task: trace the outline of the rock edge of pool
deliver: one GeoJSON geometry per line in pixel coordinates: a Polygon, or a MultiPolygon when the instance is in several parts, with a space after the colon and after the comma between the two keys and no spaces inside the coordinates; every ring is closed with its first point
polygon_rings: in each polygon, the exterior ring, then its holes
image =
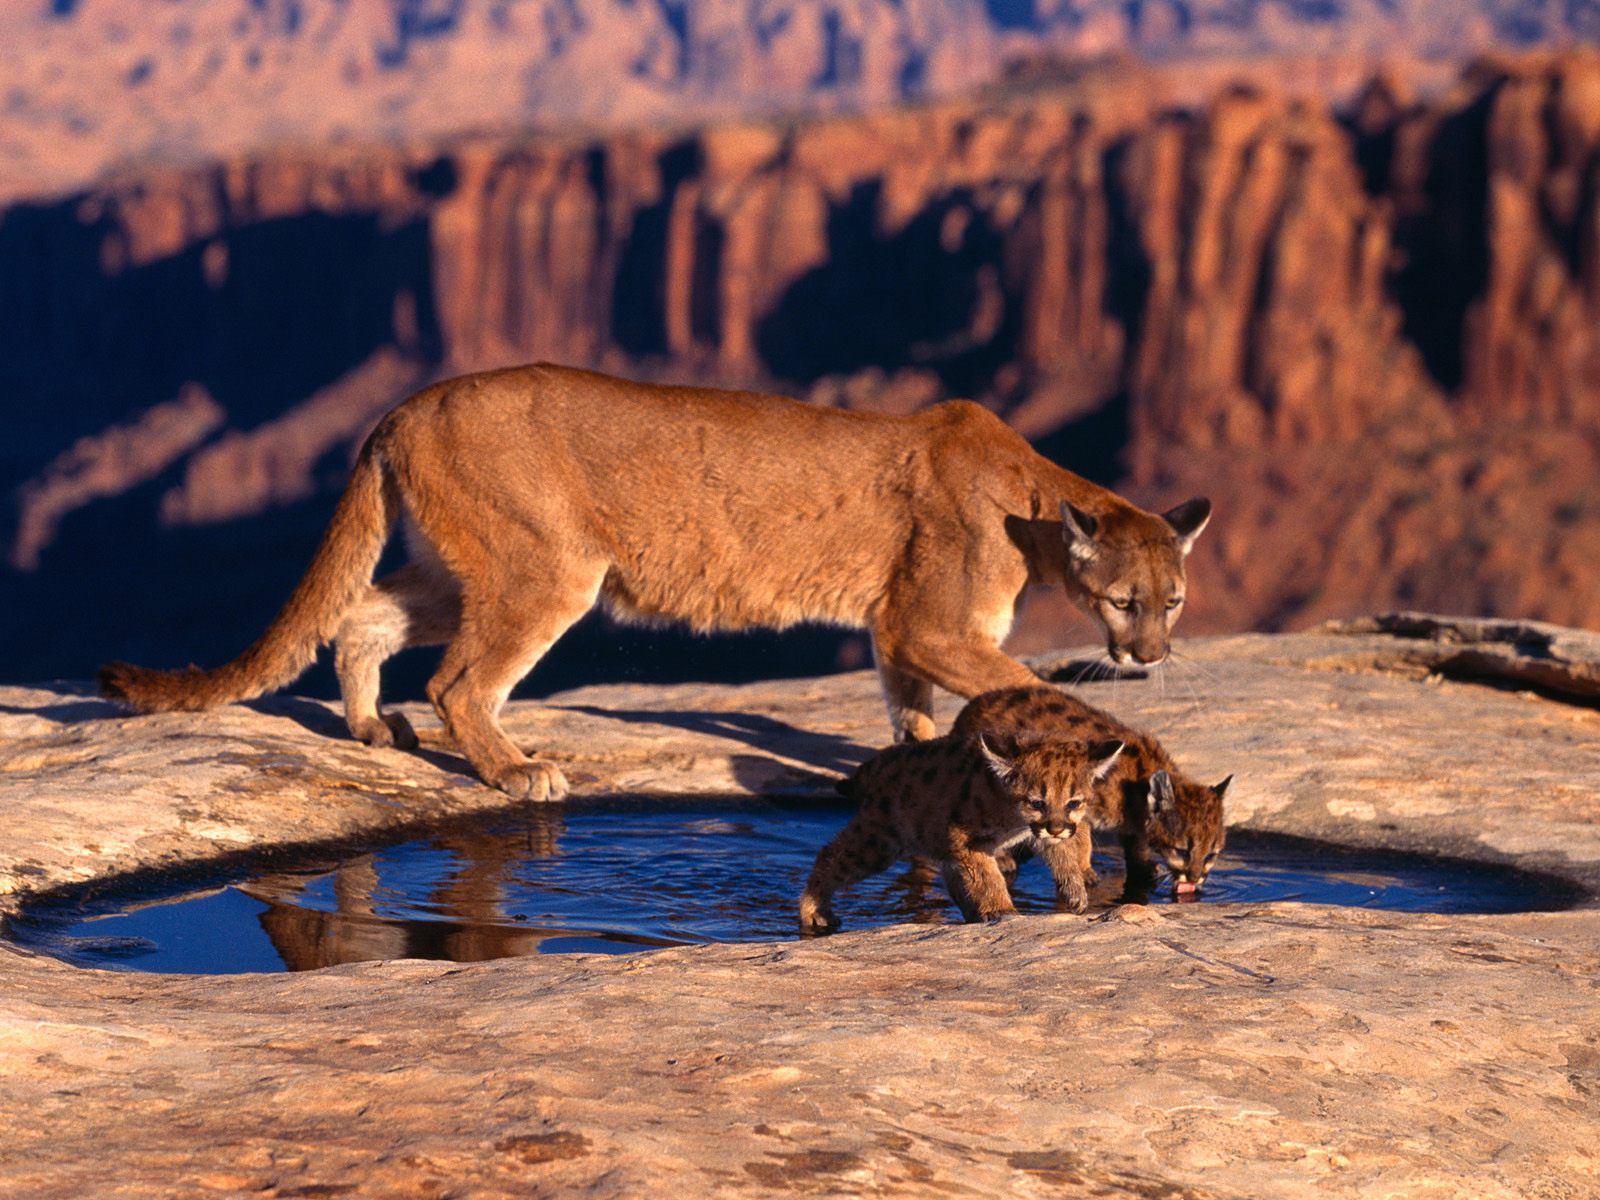
{"type": "MultiPolygon", "coordinates": [[[[0,1065],[11,1137],[0,1157],[0,1189],[28,1196],[631,1194],[670,1186],[686,1194],[1028,1194],[1061,1190],[1175,1196],[1569,1196],[1600,1193],[1600,915],[1592,902],[1565,912],[1464,916],[1255,904],[1116,908],[1093,919],[1041,914],[990,927],[900,926],[810,942],[700,946],[632,956],[542,956],[473,964],[382,962],[288,975],[170,976],[84,970],[0,945],[0,1065]]],[[[1080,694],[1160,736],[1182,766],[1203,778],[1236,773],[1229,820],[1240,828],[1512,864],[1600,893],[1599,636],[1579,631],[1409,616],[1307,634],[1185,640],[1164,675],[1083,683],[1080,694]]],[[[332,706],[287,695],[207,714],[129,717],[68,685],[0,688],[0,910],[9,915],[52,893],[326,844],[352,845],[505,805],[434,738],[415,756],[349,742],[332,706]]],[[[556,758],[583,795],[813,795],[885,739],[886,723],[871,675],[766,684],[596,687],[510,706],[511,736],[556,758]]],[[[1039,661],[1046,673],[1079,674],[1086,648],[1039,661]]]]}

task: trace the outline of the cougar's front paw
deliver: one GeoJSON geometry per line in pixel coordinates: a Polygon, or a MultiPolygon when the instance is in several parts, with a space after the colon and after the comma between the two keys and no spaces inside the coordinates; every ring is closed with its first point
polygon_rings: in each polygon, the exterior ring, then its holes
{"type": "Polygon", "coordinates": [[[800,932],[803,937],[819,936],[834,933],[839,929],[839,920],[828,907],[813,900],[809,897],[802,897],[800,913],[800,932]]]}
{"type": "Polygon", "coordinates": [[[979,913],[979,921],[986,924],[996,924],[1020,917],[1020,913],[1015,908],[1008,908],[979,913]]]}
{"type": "Polygon", "coordinates": [[[404,750],[415,749],[419,743],[414,730],[406,717],[398,713],[382,713],[374,718],[367,718],[352,724],[351,732],[357,739],[374,748],[396,748],[404,750]]]}
{"type": "Polygon", "coordinates": [[[1065,887],[1058,889],[1057,896],[1058,906],[1068,912],[1078,914],[1086,912],[1089,906],[1089,899],[1087,889],[1081,882],[1074,886],[1070,884],[1065,887]]]}
{"type": "Polygon", "coordinates": [[[569,791],[568,782],[559,768],[548,762],[535,760],[524,764],[519,764],[499,770],[486,781],[515,799],[537,803],[560,801],[569,791]]]}

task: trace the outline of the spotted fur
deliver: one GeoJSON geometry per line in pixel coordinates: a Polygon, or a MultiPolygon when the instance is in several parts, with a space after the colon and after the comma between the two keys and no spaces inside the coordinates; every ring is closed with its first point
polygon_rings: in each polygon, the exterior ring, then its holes
{"type": "MultiPolygon", "coordinates": [[[[982,737],[1002,753],[1015,753],[1029,745],[1059,741],[1074,743],[1114,738],[1128,748],[1087,797],[1088,821],[1096,828],[1115,829],[1120,836],[1130,877],[1149,879],[1156,861],[1166,865],[1179,885],[1202,886],[1224,845],[1226,834],[1223,800],[1232,776],[1211,787],[1195,782],[1180,772],[1158,740],[1059,689],[1041,686],[1000,689],[976,697],[956,716],[951,736],[982,737]]],[[[1090,838],[1086,835],[1076,842],[1085,876],[1092,884],[1095,876],[1089,865],[1090,838]]]]}
{"type": "Polygon", "coordinates": [[[803,933],[833,932],[839,924],[828,903],[836,891],[882,871],[901,858],[924,855],[940,864],[947,888],[968,921],[994,920],[1016,912],[996,856],[1024,840],[1039,844],[1055,878],[1059,899],[1075,913],[1087,908],[1087,890],[1078,865],[1083,859],[1075,847],[1088,793],[1097,775],[1108,771],[1122,748],[1115,741],[1089,746],[1058,743],[1028,745],[1009,755],[996,754],[981,737],[948,737],[896,745],[877,754],[840,785],[841,792],[858,800],[859,808],[851,822],[819,854],[800,902],[800,924],[803,933]]]}

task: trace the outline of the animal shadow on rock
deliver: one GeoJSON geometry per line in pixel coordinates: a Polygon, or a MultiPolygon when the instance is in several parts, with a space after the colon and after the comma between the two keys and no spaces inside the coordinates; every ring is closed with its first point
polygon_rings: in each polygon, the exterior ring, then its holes
{"type": "Polygon", "coordinates": [[[1086,684],[1128,680],[1141,680],[1149,678],[1149,671],[1141,668],[1119,666],[1103,659],[1073,659],[1048,664],[1042,667],[1040,674],[1046,681],[1074,686],[1086,684]]]}
{"type": "MultiPolygon", "coordinates": [[[[288,719],[314,734],[343,742],[354,742],[343,716],[318,702],[290,695],[278,694],[246,702],[242,706],[263,715],[288,719]]],[[[414,756],[444,772],[477,781],[477,775],[467,760],[458,754],[427,747],[419,747],[402,752],[414,756]]]]}
{"type": "MultiPolygon", "coordinates": [[[[637,724],[656,724],[703,735],[736,741],[763,751],[798,760],[822,772],[847,774],[873,753],[874,749],[835,734],[810,731],[766,715],[746,713],[679,711],[617,710],[587,705],[561,705],[560,709],[637,724]]],[[[757,756],[736,756],[735,768],[741,782],[771,779],[774,769],[793,769],[757,756]]]]}
{"type": "Polygon", "coordinates": [[[128,717],[127,710],[110,701],[87,697],[63,702],[40,705],[22,705],[0,704],[0,713],[14,715],[34,715],[58,724],[66,725],[128,717]]]}

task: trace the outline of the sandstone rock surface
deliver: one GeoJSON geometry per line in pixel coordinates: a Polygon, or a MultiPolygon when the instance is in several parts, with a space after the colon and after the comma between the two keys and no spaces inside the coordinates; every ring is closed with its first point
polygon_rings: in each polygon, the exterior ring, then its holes
{"type": "MultiPolygon", "coordinates": [[[[1168,909],[1116,909],[1102,918],[1032,917],[983,928],[899,927],[816,942],[692,948],[634,956],[533,957],[485,964],[375,963],[286,976],[174,977],[86,971],[0,945],[0,1109],[6,1117],[0,1187],[30,1197],[211,1195],[516,1196],[536,1194],[1080,1194],[1192,1197],[1577,1197],[1600,1189],[1594,1096],[1600,1088],[1600,921],[1594,908],[1493,918],[1205,903],[1168,909]]],[[[1600,893],[1600,715],[1592,708],[1401,666],[1394,635],[1365,633],[1190,640],[1165,677],[1080,684],[1083,694],[1156,731],[1199,776],[1236,771],[1235,824],[1520,864],[1600,893]]],[[[169,871],[293,844],[378,837],[408,822],[501,805],[435,737],[418,755],[368,751],[343,738],[328,705],[286,697],[203,716],[125,717],[67,686],[0,690],[1,909],[14,914],[29,898],[150,867],[169,871]]],[[[868,675],[749,687],[595,688],[511,707],[512,735],[564,762],[579,792],[808,792],[881,742],[886,725],[868,675]]],[[[1563,656],[1580,671],[1595,662],[1592,636],[1559,630],[1563,656]]],[[[1053,654],[1038,665],[1059,678],[1083,674],[1085,655],[1053,654]]]]}

